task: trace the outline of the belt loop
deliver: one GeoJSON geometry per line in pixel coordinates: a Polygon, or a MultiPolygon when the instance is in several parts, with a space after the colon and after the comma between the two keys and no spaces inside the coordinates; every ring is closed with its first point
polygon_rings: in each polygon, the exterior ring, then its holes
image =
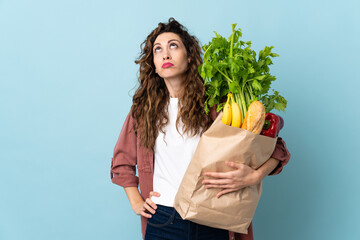
{"type": "Polygon", "coordinates": [[[196,223],[196,225],[195,234],[196,234],[195,237],[196,235],[195,240],[197,240],[199,239],[199,234],[198,230],[199,224],[196,223]]]}
{"type": "Polygon", "coordinates": [[[175,218],[176,212],[175,208],[173,208],[173,212],[171,216],[171,223],[169,224],[173,224],[175,218]]]}

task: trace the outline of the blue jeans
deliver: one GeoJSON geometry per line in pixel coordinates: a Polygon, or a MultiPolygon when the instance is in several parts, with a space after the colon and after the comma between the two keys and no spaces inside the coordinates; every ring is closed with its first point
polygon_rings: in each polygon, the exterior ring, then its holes
{"type": "Polygon", "coordinates": [[[228,231],[223,229],[214,228],[198,224],[187,220],[183,220],[177,211],[173,207],[169,207],[161,205],[157,205],[156,213],[151,216],[153,217],[148,218],[146,230],[145,235],[145,240],[228,240],[229,238],[228,231]]]}

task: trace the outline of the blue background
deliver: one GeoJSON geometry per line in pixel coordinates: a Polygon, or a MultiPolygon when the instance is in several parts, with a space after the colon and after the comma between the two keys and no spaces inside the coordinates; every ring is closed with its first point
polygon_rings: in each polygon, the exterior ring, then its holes
{"type": "Polygon", "coordinates": [[[21,1],[0,0],[0,240],[55,239],[141,239],[139,216],[133,213],[123,189],[110,181],[110,166],[113,149],[126,115],[129,111],[138,76],[138,66],[134,62],[140,51],[140,44],[157,25],[173,16],[204,44],[214,36],[213,30],[226,37],[230,35],[232,22],[242,28],[244,40],[251,40],[255,51],[272,45],[280,57],[274,59],[271,71],[278,79],[273,85],[288,101],[287,112],[282,114],[285,120],[285,127],[281,134],[293,156],[281,175],[265,177],[263,194],[254,218],[255,239],[297,240],[310,239],[360,239],[359,176],[359,108],[357,104],[359,84],[359,58],[360,18],[358,13],[360,5],[357,1],[285,1],[181,1],[121,1],[79,0],[47,1],[43,0],[21,1]]]}

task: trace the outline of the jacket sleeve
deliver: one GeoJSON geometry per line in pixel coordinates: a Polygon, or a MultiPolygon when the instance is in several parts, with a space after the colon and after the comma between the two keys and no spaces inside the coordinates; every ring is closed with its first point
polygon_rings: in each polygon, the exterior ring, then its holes
{"type": "Polygon", "coordinates": [[[290,153],[287,148],[286,145],[285,141],[280,137],[278,137],[276,146],[275,147],[274,151],[271,157],[280,161],[278,165],[269,175],[275,175],[280,173],[285,165],[288,163],[291,156],[290,153]]]}
{"type": "Polygon", "coordinates": [[[131,113],[129,113],[126,118],[117,141],[115,146],[111,163],[111,169],[110,173],[112,182],[123,187],[137,187],[139,182],[138,178],[136,175],[137,153],[137,138],[136,134],[133,129],[134,120],[131,116],[131,113]]]}

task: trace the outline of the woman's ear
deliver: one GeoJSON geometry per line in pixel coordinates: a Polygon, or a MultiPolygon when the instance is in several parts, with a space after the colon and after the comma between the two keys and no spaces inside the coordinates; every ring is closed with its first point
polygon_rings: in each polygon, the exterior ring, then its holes
{"type": "Polygon", "coordinates": [[[188,62],[189,64],[191,59],[189,58],[188,58],[188,62]]]}

